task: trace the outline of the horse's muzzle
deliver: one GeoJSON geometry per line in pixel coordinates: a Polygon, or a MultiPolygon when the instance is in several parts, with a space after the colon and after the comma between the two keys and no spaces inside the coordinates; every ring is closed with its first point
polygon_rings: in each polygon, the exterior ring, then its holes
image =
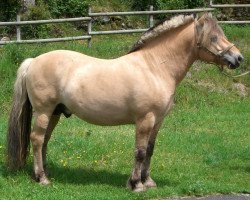
{"type": "Polygon", "coordinates": [[[244,57],[240,54],[224,54],[223,57],[223,59],[226,63],[229,69],[235,69],[239,67],[241,62],[243,61],[244,57]]]}

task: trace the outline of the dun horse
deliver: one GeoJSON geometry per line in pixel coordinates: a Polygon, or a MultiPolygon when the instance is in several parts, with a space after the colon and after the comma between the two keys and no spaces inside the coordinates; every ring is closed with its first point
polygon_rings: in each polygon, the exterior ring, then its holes
{"type": "Polygon", "coordinates": [[[150,187],[156,187],[156,184],[150,176],[150,162],[157,134],[164,118],[169,111],[173,103],[173,97],[177,86],[184,77],[194,61],[199,60],[214,63],[222,67],[226,65],[232,69],[238,67],[243,58],[238,49],[228,41],[220,27],[210,13],[206,13],[199,18],[194,15],[179,15],[156,26],[144,33],[128,54],[116,59],[107,60],[95,58],[72,51],[60,50],[49,52],[34,58],[26,59],[20,66],[14,88],[14,99],[9,121],[9,126],[7,138],[8,145],[7,150],[7,162],[10,168],[19,169],[25,165],[30,139],[32,144],[34,156],[34,169],[35,179],[42,184],[50,184],[45,172],[47,145],[52,132],[62,113],[67,117],[72,114],[92,124],[109,126],[125,124],[135,124],[136,129],[135,142],[134,168],[128,182],[128,187],[135,191],[142,191],[150,187]],[[34,124],[31,132],[32,109],[34,113],[34,124]]]}

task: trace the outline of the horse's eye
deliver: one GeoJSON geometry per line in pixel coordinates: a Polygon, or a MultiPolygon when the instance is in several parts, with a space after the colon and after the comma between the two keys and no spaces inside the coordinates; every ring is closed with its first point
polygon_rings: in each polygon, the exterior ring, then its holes
{"type": "Polygon", "coordinates": [[[210,38],[211,42],[215,43],[213,42],[217,42],[218,38],[217,36],[213,36],[210,38]]]}

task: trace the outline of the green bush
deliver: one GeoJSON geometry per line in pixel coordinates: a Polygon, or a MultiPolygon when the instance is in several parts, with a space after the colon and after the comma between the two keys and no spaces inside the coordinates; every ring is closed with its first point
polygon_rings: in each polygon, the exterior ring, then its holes
{"type": "MultiPolygon", "coordinates": [[[[15,21],[16,19],[17,14],[21,8],[21,4],[19,0],[0,0],[0,6],[1,10],[0,15],[0,21],[4,22],[11,21],[15,21]]],[[[15,34],[15,28],[14,26],[8,27],[0,27],[0,38],[4,36],[8,36],[13,34],[14,32],[15,34]]]]}
{"type": "Polygon", "coordinates": [[[155,9],[156,8],[158,7],[157,2],[157,0],[133,0],[132,2],[132,6],[131,6],[133,10],[148,10],[150,5],[153,5],[155,9]]]}
{"type": "Polygon", "coordinates": [[[12,21],[16,19],[16,16],[18,12],[21,8],[21,4],[19,0],[1,0],[0,3],[1,12],[0,17],[0,21],[12,21]]]}
{"type": "MultiPolygon", "coordinates": [[[[30,7],[28,12],[23,15],[22,16],[22,20],[36,20],[47,19],[51,18],[51,15],[48,9],[48,6],[42,1],[37,1],[35,6],[32,6],[30,7]]],[[[49,35],[49,31],[51,26],[51,24],[44,24],[42,25],[31,25],[23,26],[22,31],[22,37],[23,39],[40,38],[47,37],[45,36],[49,35]]]]}
{"type": "Polygon", "coordinates": [[[180,9],[185,8],[185,5],[184,0],[157,0],[157,7],[158,7],[157,9],[161,10],[176,9],[180,9]]]}
{"type": "Polygon", "coordinates": [[[214,4],[231,4],[236,3],[239,1],[237,0],[238,1],[234,0],[214,0],[213,3],[214,4]]]}
{"type": "Polygon", "coordinates": [[[149,6],[152,5],[153,5],[155,10],[157,9],[159,10],[164,9],[183,9],[188,8],[203,7],[205,4],[206,3],[202,0],[133,0],[132,3],[132,9],[137,10],[148,10],[149,6]]]}
{"type": "Polygon", "coordinates": [[[203,0],[184,0],[184,2],[185,8],[189,8],[190,9],[200,7],[205,7],[206,5],[205,1],[203,0]]]}
{"type": "Polygon", "coordinates": [[[80,17],[86,15],[88,5],[86,1],[82,0],[66,0],[68,1],[62,0],[48,0],[47,3],[47,4],[52,16],[55,17],[80,17]]]}

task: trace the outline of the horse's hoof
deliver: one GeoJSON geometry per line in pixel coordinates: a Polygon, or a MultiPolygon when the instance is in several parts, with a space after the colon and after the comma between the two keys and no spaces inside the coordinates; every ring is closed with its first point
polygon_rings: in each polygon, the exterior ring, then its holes
{"type": "Polygon", "coordinates": [[[146,190],[146,187],[141,183],[143,182],[138,181],[140,182],[131,181],[133,180],[129,179],[127,185],[128,188],[134,192],[141,192],[146,190]]]}
{"type": "Polygon", "coordinates": [[[37,174],[33,172],[32,178],[37,182],[42,185],[49,185],[50,183],[49,179],[47,177],[44,172],[43,172],[39,174],[37,174]]]}
{"type": "Polygon", "coordinates": [[[154,180],[150,177],[148,177],[144,183],[144,186],[148,188],[156,188],[157,186],[154,180]]]}
{"type": "Polygon", "coordinates": [[[133,192],[141,192],[146,191],[146,187],[140,182],[136,184],[134,190],[133,188],[133,192]]]}
{"type": "Polygon", "coordinates": [[[47,177],[42,177],[41,179],[40,177],[39,184],[44,185],[50,185],[51,183],[48,179],[47,177]]]}

